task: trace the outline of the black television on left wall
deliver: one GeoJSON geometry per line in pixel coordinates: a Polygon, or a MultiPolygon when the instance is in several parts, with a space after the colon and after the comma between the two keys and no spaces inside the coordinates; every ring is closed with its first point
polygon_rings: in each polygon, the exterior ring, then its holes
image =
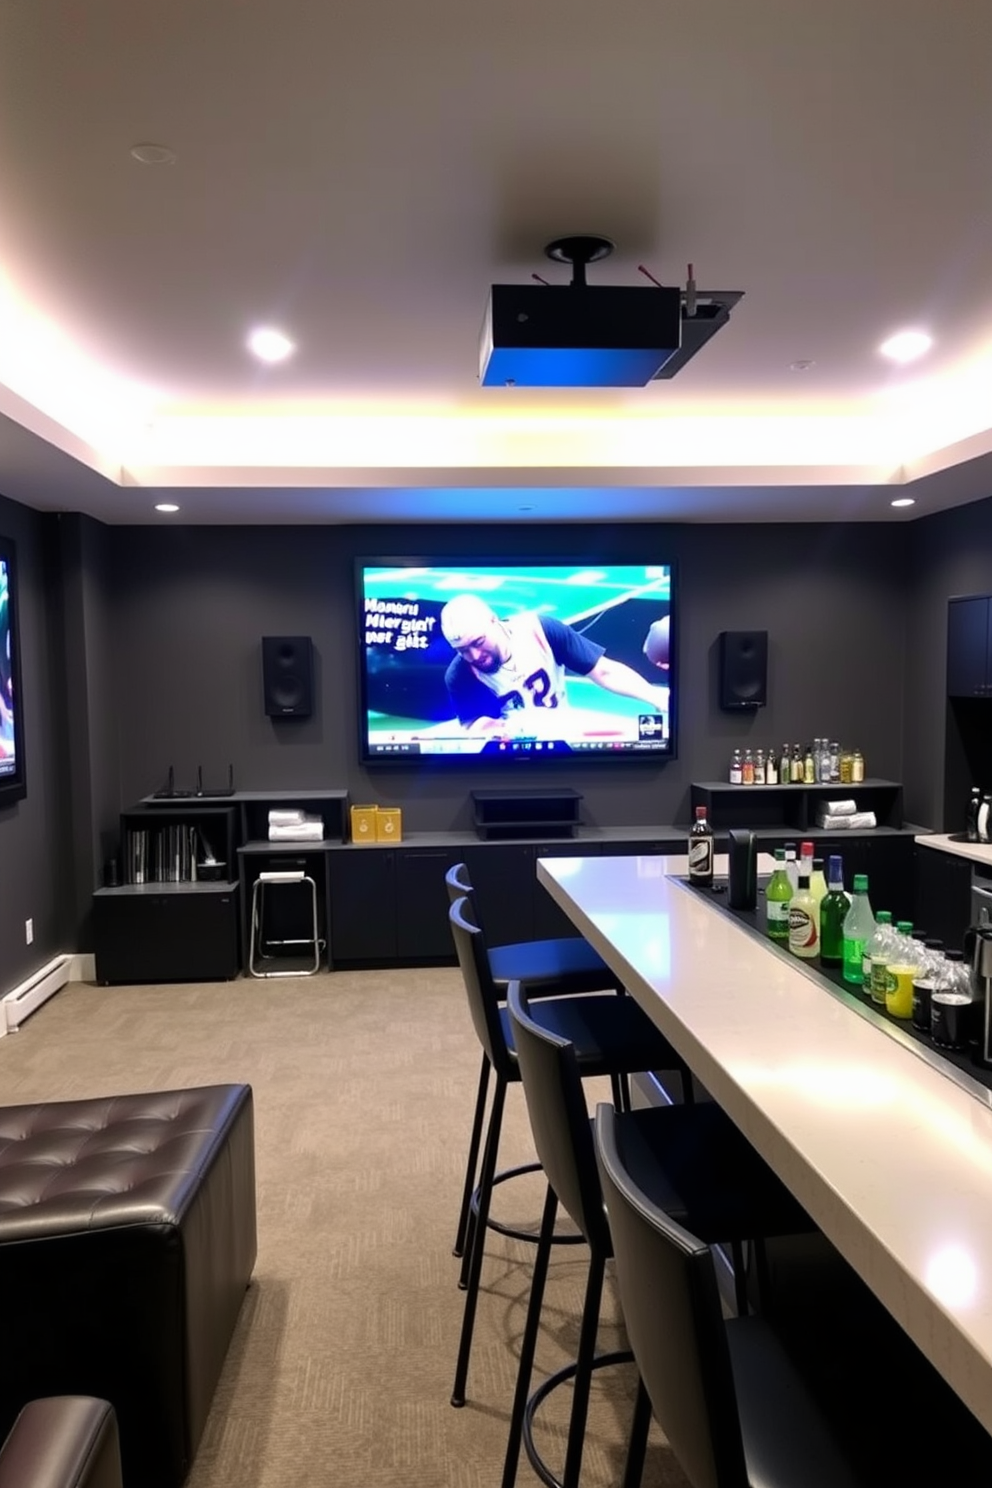
{"type": "Polygon", "coordinates": [[[26,795],[26,770],[22,696],[20,683],[19,648],[18,587],[16,551],[13,541],[0,535],[0,810],[26,795]]]}

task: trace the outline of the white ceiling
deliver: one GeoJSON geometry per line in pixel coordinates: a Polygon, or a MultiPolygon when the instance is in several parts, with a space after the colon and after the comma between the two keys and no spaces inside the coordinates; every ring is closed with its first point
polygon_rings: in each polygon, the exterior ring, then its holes
{"type": "Polygon", "coordinates": [[[337,0],[0,0],[0,492],[38,508],[82,509],[108,522],[162,521],[152,504],[172,491],[183,521],[640,520],[907,519],[992,493],[992,9],[987,0],[748,0],[500,0],[337,0]],[[649,286],[639,264],[664,283],[682,283],[691,260],[700,286],[746,292],[730,321],[675,379],[619,392],[479,388],[477,337],[491,283],[567,282],[568,271],[543,257],[545,243],[568,232],[603,232],[618,246],[589,282],[649,286]],[[876,352],[886,335],[909,324],[930,329],[935,349],[912,369],[893,369],[876,352]],[[257,323],[280,325],[298,345],[290,361],[266,368],[246,353],[245,335],[257,323]],[[176,163],[143,166],[129,152],[139,142],[168,146],[176,163]],[[918,498],[908,513],[890,511],[896,494],[918,498]]]}

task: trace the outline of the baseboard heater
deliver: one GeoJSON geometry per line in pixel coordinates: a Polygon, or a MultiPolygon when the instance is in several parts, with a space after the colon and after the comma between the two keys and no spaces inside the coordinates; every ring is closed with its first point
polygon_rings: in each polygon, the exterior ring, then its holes
{"type": "Polygon", "coordinates": [[[62,954],[52,959],[0,999],[0,1035],[16,1031],[26,1019],[73,978],[74,965],[78,958],[70,954],[62,954]]]}

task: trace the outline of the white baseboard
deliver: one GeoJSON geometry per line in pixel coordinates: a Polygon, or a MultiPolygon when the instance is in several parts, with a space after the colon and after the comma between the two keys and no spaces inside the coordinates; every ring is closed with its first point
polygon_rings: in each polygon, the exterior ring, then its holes
{"type": "Polygon", "coordinates": [[[95,973],[93,954],[76,954],[66,953],[57,956],[38,969],[17,986],[0,998],[0,1037],[17,1030],[26,1019],[70,981],[92,980],[95,973]]]}

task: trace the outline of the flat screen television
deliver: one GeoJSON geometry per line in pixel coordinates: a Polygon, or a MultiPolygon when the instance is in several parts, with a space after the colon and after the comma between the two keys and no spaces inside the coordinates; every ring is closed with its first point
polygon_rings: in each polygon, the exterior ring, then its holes
{"type": "Polygon", "coordinates": [[[359,559],[357,578],[360,678],[361,758],[366,763],[479,760],[545,766],[561,760],[667,759],[675,756],[677,697],[674,573],[672,564],[592,563],[584,561],[437,561],[405,559],[359,559]]]}
{"type": "Polygon", "coordinates": [[[23,717],[23,705],[20,687],[16,552],[13,541],[0,536],[0,809],[23,797],[26,793],[23,717]]]}

